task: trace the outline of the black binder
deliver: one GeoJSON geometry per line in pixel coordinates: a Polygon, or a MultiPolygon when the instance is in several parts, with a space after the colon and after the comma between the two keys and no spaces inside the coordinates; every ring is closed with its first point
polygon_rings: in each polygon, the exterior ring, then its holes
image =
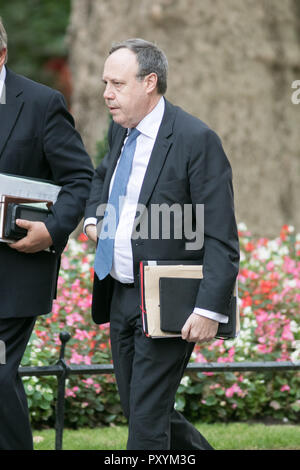
{"type": "MultiPolygon", "coordinates": [[[[189,316],[193,311],[201,279],[187,278],[168,278],[162,277],[160,280],[159,291],[160,289],[160,326],[162,331],[173,333],[180,333],[183,326],[189,316]]],[[[228,312],[227,312],[229,319],[228,323],[219,323],[218,331],[215,338],[227,339],[236,337],[236,306],[237,301],[236,296],[232,295],[228,312]]]]}
{"type": "Polygon", "coordinates": [[[31,207],[33,206],[12,203],[8,203],[7,208],[4,231],[5,237],[10,239],[17,240],[21,239],[27,235],[27,230],[17,225],[16,222],[17,219],[24,219],[30,221],[39,221],[43,222],[48,218],[49,210],[37,207],[31,207]]]}

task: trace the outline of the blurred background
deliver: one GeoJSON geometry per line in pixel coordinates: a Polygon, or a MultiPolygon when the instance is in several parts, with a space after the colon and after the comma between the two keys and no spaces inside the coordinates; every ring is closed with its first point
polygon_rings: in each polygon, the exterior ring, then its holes
{"type": "Polygon", "coordinates": [[[103,64],[112,42],[132,37],[140,37],[157,43],[167,54],[169,61],[169,80],[166,98],[203,120],[219,134],[233,169],[237,222],[243,222],[254,235],[269,237],[277,236],[283,224],[293,225],[298,232],[300,225],[300,140],[299,131],[300,105],[292,102],[293,82],[300,79],[300,0],[152,0],[37,0],[0,0],[0,12],[8,33],[8,66],[16,72],[59,89],[64,94],[86,146],[95,163],[103,149],[109,118],[102,99],[103,88],[101,81],[103,64]]]}

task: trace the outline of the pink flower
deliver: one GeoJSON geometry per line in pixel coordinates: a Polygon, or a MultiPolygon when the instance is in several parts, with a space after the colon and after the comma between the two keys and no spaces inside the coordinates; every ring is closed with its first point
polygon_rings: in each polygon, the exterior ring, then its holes
{"type": "Polygon", "coordinates": [[[86,383],[88,385],[93,385],[94,383],[93,379],[91,378],[87,378],[89,379],[83,379],[82,382],[86,383]]]}
{"type": "Polygon", "coordinates": [[[233,384],[231,387],[226,390],[225,394],[227,398],[231,398],[234,394],[238,394],[237,395],[242,397],[245,396],[246,392],[243,391],[237,384],[233,384]]]}
{"type": "Polygon", "coordinates": [[[79,354],[75,351],[73,351],[72,354],[72,356],[70,360],[71,363],[80,364],[83,360],[83,356],[79,354]]]}
{"type": "Polygon", "coordinates": [[[78,339],[78,340],[82,341],[86,338],[89,338],[89,335],[87,331],[78,329],[79,328],[76,328],[74,338],[78,339]]]}
{"type": "Polygon", "coordinates": [[[224,356],[224,355],[218,357],[217,362],[223,363],[228,362],[233,362],[234,360],[235,349],[233,345],[228,351],[228,356],[224,356]]]}
{"type": "MultiPolygon", "coordinates": [[[[272,346],[267,347],[265,344],[261,344],[257,346],[258,351],[263,354],[271,353],[273,349],[272,346]]],[[[262,338],[259,338],[259,342],[261,339],[262,338]]]]}
{"type": "Polygon", "coordinates": [[[65,256],[63,256],[61,260],[61,264],[62,268],[66,270],[70,268],[70,266],[68,258],[65,256]]]}
{"type": "Polygon", "coordinates": [[[90,365],[91,363],[91,357],[87,356],[84,356],[83,361],[86,365],[90,365]]]}
{"type": "Polygon", "coordinates": [[[58,289],[60,289],[64,283],[65,282],[62,276],[59,276],[58,279],[58,289]]]}
{"type": "Polygon", "coordinates": [[[215,384],[210,385],[209,389],[210,388],[212,390],[216,389],[217,388],[221,387],[221,385],[217,383],[215,384]]]}
{"type": "Polygon", "coordinates": [[[286,324],[283,329],[282,335],[281,339],[285,341],[293,341],[294,339],[293,333],[292,333],[290,329],[290,325],[288,324],[286,324]]]}
{"type": "Polygon", "coordinates": [[[198,352],[197,354],[197,358],[196,356],[195,362],[200,363],[206,363],[207,361],[207,360],[203,355],[202,353],[198,352]]]}
{"type": "Polygon", "coordinates": [[[266,267],[268,271],[272,271],[274,269],[275,265],[273,261],[269,261],[266,266],[266,267]]]}
{"type": "Polygon", "coordinates": [[[75,386],[71,389],[66,389],[66,391],[65,396],[68,397],[76,397],[75,391],[76,393],[79,389],[79,387],[77,386],[75,386]]]}
{"type": "MultiPolygon", "coordinates": [[[[73,324],[77,322],[80,323],[84,323],[84,318],[79,314],[75,312],[76,313],[71,314],[67,316],[67,324],[68,326],[72,326],[73,324]]],[[[68,309],[66,306],[65,310],[68,311],[68,309]]]]}
{"type": "Polygon", "coordinates": [[[102,390],[100,385],[96,383],[96,384],[93,385],[95,390],[96,394],[99,394],[101,391],[102,390]]]}
{"type": "Polygon", "coordinates": [[[290,391],[290,389],[289,385],[286,384],[282,386],[280,390],[282,392],[286,391],[290,391]]]}

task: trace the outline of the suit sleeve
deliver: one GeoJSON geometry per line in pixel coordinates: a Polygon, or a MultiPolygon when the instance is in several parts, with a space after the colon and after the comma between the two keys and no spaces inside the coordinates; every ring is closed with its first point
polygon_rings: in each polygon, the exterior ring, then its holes
{"type": "Polygon", "coordinates": [[[67,110],[63,96],[58,92],[54,92],[49,101],[45,117],[43,141],[43,147],[44,155],[51,169],[53,181],[62,187],[57,200],[51,209],[51,213],[46,222],[47,228],[52,238],[55,249],[59,252],[63,250],[68,238],[69,234],[75,229],[83,215],[86,200],[89,196],[90,186],[94,170],[90,158],[86,152],[79,133],[76,131],[73,118],[67,110]]]}
{"type": "Polygon", "coordinates": [[[239,268],[239,246],[238,235],[234,211],[234,199],[231,167],[222,147],[219,137],[212,131],[208,129],[196,140],[191,155],[189,170],[190,188],[193,205],[198,204],[204,204],[204,242],[203,279],[200,285],[195,307],[213,311],[228,316],[228,309],[239,268]]]}

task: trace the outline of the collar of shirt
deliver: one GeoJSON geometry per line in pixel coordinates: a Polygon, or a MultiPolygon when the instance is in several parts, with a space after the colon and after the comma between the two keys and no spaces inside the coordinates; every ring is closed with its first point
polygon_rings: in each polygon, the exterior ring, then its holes
{"type": "Polygon", "coordinates": [[[153,110],[143,118],[140,122],[136,127],[141,133],[155,140],[160,126],[163,118],[165,107],[165,102],[162,96],[159,101],[153,110]]]}
{"type": "Polygon", "coordinates": [[[0,98],[2,94],[2,93],[5,80],[6,76],[6,70],[5,66],[3,66],[0,74],[0,98]]]}

